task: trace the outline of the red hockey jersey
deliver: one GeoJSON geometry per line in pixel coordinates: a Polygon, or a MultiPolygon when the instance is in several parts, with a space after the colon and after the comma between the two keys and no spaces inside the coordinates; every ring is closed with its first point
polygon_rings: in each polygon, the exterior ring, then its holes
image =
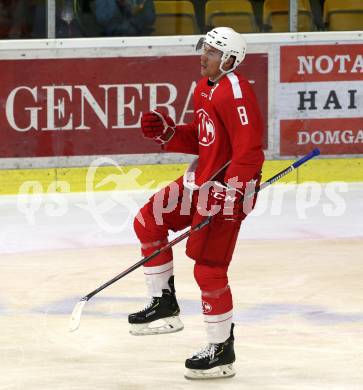
{"type": "Polygon", "coordinates": [[[248,182],[261,170],[264,159],[262,140],[263,136],[263,124],[255,95],[247,79],[238,74],[232,72],[221,78],[215,85],[206,78],[201,79],[195,89],[193,98],[194,108],[194,119],[192,123],[184,125],[177,125],[174,137],[163,147],[167,151],[199,155],[198,163],[195,172],[195,185],[200,186],[214,177],[224,166],[228,165],[223,178],[226,183],[232,178],[236,178],[240,182],[248,182]]]}

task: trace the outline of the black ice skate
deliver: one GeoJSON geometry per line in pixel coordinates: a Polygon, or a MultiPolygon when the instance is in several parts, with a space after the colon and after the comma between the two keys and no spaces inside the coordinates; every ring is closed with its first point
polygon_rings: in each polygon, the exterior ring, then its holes
{"type": "Polygon", "coordinates": [[[184,326],[179,317],[180,310],[175,295],[174,280],[174,276],[170,276],[168,283],[171,289],[162,289],[162,297],[152,297],[151,301],[143,310],[129,315],[128,320],[131,325],[130,332],[133,335],[149,335],[176,332],[182,330],[184,326]]]}
{"type": "Polygon", "coordinates": [[[230,337],[225,342],[216,344],[210,343],[202,350],[185,361],[185,365],[187,369],[185,376],[188,379],[208,379],[230,377],[234,376],[235,372],[233,366],[233,362],[235,361],[234,344],[234,338],[233,331],[234,325],[232,323],[230,337]]]}

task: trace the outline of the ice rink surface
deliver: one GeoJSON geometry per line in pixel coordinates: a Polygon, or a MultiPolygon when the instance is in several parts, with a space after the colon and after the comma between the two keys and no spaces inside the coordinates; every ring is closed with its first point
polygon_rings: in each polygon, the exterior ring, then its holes
{"type": "Polygon", "coordinates": [[[184,243],[174,248],[176,288],[185,327],[182,332],[166,335],[135,337],[128,334],[127,313],[143,307],[145,292],[142,270],[138,270],[103,291],[86,304],[79,330],[73,333],[68,332],[68,323],[71,311],[78,300],[140,259],[140,252],[132,230],[133,216],[151,193],[145,192],[117,192],[82,194],[45,194],[0,197],[0,246],[1,264],[0,313],[0,390],[30,390],[203,389],[276,390],[363,390],[363,184],[330,183],[324,186],[310,183],[303,185],[275,185],[261,193],[256,209],[244,223],[230,271],[230,284],[234,295],[236,368],[237,374],[234,378],[214,381],[188,381],[184,379],[184,360],[206,344],[200,311],[199,292],[192,275],[193,262],[184,255],[184,243]]]}

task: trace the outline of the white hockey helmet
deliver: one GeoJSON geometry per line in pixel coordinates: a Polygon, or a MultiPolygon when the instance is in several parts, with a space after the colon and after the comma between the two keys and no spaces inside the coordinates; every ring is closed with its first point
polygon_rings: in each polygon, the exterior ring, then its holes
{"type": "Polygon", "coordinates": [[[196,47],[197,51],[201,49],[205,43],[222,52],[222,56],[221,60],[220,69],[223,73],[228,73],[232,71],[244,60],[247,48],[247,45],[243,35],[228,27],[217,27],[208,32],[204,37],[200,39],[196,47]],[[235,61],[233,67],[227,71],[223,70],[223,65],[231,56],[235,56],[235,61]]]}

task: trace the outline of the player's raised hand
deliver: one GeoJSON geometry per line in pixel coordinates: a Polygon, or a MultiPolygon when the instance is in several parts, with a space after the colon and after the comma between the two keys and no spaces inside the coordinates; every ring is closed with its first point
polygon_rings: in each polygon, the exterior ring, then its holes
{"type": "Polygon", "coordinates": [[[166,114],[157,110],[152,110],[152,111],[144,113],[141,118],[141,127],[144,137],[153,139],[157,142],[161,144],[167,143],[173,136],[175,132],[175,124],[172,118],[166,114]]]}

